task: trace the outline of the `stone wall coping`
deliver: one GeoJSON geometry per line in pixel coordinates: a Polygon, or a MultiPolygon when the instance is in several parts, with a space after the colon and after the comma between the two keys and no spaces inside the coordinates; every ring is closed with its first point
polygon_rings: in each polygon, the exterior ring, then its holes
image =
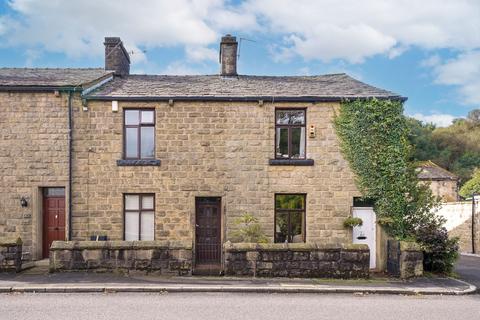
{"type": "Polygon", "coordinates": [[[399,241],[400,245],[400,251],[423,251],[421,247],[418,243],[411,241],[399,241]]]}
{"type": "Polygon", "coordinates": [[[155,241],[54,241],[50,248],[51,251],[70,250],[99,249],[97,250],[106,249],[154,249],[160,248],[169,249],[183,249],[192,250],[192,243],[188,241],[163,241],[157,240],[155,241]]]}
{"type": "Polygon", "coordinates": [[[314,251],[318,250],[333,251],[369,251],[368,245],[364,244],[329,244],[307,243],[236,243],[226,242],[224,245],[224,249],[231,252],[234,251],[314,251]]]}
{"type": "Polygon", "coordinates": [[[23,243],[20,237],[16,239],[8,239],[0,240],[0,247],[11,247],[16,246],[24,244],[23,243]]]}

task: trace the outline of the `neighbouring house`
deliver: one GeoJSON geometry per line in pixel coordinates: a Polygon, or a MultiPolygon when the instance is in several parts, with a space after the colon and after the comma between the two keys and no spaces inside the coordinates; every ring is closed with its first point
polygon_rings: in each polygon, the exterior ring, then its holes
{"type": "Polygon", "coordinates": [[[354,213],[353,199],[360,196],[351,169],[341,153],[332,121],[343,99],[405,99],[397,94],[365,84],[345,74],[333,74],[317,76],[258,76],[237,74],[237,40],[228,34],[220,43],[221,74],[182,76],[129,74],[130,58],[119,38],[105,38],[105,67],[100,69],[38,69],[2,68],[0,72],[0,239],[22,237],[24,261],[46,258],[53,240],[95,240],[99,239],[137,241],[158,240],[183,241],[193,245],[194,268],[204,265],[220,265],[223,245],[236,229],[235,218],[249,212],[258,218],[263,231],[271,242],[306,243],[328,245],[346,245],[358,242],[369,244],[373,267],[378,258],[375,253],[377,230],[373,211],[361,207],[356,214],[363,217],[365,230],[352,231],[343,226],[343,220],[354,213]]]}
{"type": "Polygon", "coordinates": [[[458,187],[459,177],[431,161],[425,161],[418,164],[418,172],[417,176],[420,181],[429,185],[432,191],[433,195],[441,198],[443,202],[448,202],[457,201],[459,198],[458,191],[458,187]]]}

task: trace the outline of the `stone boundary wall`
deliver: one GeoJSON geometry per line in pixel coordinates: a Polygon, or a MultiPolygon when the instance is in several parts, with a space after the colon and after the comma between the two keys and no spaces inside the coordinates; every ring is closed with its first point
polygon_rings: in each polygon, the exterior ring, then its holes
{"type": "Polygon", "coordinates": [[[124,271],[137,270],[162,274],[175,275],[191,275],[192,269],[192,246],[190,242],[175,241],[60,241],[54,241],[50,249],[50,272],[67,271],[94,270],[99,271],[124,271]]]}
{"type": "Polygon", "coordinates": [[[313,243],[267,244],[239,243],[234,244],[227,242],[224,246],[224,269],[226,275],[237,276],[282,277],[317,277],[340,278],[369,278],[369,257],[370,253],[367,245],[353,244],[340,246],[318,245],[313,243]]]}
{"type": "MultiPolygon", "coordinates": [[[[445,226],[450,237],[459,237],[459,242],[460,252],[465,253],[472,253],[472,201],[460,201],[458,202],[451,202],[443,203],[436,213],[437,216],[443,217],[446,221],[445,226]]],[[[474,235],[475,243],[475,248],[478,254],[480,250],[480,199],[478,199],[475,208],[475,237],[474,235]]]]}
{"type": "Polygon", "coordinates": [[[388,240],[387,247],[387,270],[388,274],[397,277],[404,279],[421,276],[423,275],[423,252],[420,246],[416,243],[396,240],[388,240]]]}
{"type": "Polygon", "coordinates": [[[20,272],[22,267],[22,242],[20,238],[16,240],[12,240],[0,241],[0,272],[20,272]]]}

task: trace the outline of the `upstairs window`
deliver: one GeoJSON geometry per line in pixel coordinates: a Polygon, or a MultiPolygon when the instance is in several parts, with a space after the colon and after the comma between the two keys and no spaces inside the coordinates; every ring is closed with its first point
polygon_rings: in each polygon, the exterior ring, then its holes
{"type": "Polygon", "coordinates": [[[124,109],[124,159],[153,159],[155,156],[155,111],[151,109],[124,109]]]}
{"type": "Polygon", "coordinates": [[[305,202],[306,194],[275,194],[275,243],[282,243],[286,242],[291,243],[305,242],[305,202]]]}
{"type": "Polygon", "coordinates": [[[275,114],[275,159],[305,159],[306,151],[305,153],[306,145],[306,109],[276,109],[275,114]]]}

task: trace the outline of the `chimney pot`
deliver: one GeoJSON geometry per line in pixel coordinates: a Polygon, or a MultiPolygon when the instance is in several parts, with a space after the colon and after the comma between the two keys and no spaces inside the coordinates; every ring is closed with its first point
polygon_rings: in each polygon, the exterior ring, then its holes
{"type": "Polygon", "coordinates": [[[227,34],[221,38],[219,59],[221,64],[221,76],[237,76],[237,54],[238,42],[236,41],[236,37],[229,35],[231,34],[227,34]]]}
{"type": "Polygon", "coordinates": [[[124,49],[123,43],[119,37],[105,37],[105,43],[104,41],[105,49],[105,70],[109,70],[114,71],[116,75],[122,76],[129,75],[130,67],[130,60],[129,55],[125,48],[124,49]]]}

